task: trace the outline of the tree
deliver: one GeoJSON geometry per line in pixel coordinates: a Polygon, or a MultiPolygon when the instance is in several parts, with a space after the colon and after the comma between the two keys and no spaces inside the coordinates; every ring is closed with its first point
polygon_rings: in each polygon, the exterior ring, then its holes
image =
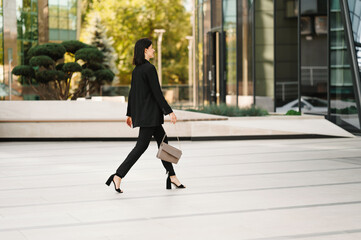
{"type": "Polygon", "coordinates": [[[133,69],[132,60],[135,41],[141,38],[147,37],[153,40],[154,49],[157,47],[157,37],[153,29],[165,29],[166,31],[163,36],[162,53],[163,80],[165,84],[170,83],[186,83],[188,70],[188,49],[187,51],[188,42],[185,37],[191,34],[190,15],[186,11],[182,4],[182,0],[162,0],[164,1],[150,0],[146,1],[136,0],[129,1],[125,0],[120,0],[116,1],[110,0],[104,0],[100,1],[93,1],[92,6],[94,12],[98,12],[104,24],[108,30],[108,34],[114,39],[114,47],[119,56],[118,61],[119,78],[122,84],[129,84],[131,79],[131,72],[133,69]]]}
{"type": "Polygon", "coordinates": [[[114,74],[108,70],[101,64],[104,57],[102,53],[97,49],[81,42],[77,41],[66,41],[60,44],[54,43],[48,43],[30,48],[27,54],[29,58],[29,65],[24,65],[16,66],[12,72],[15,75],[20,76],[19,80],[22,85],[29,85],[43,100],[60,100],[75,99],[81,96],[85,96],[86,92],[93,93],[99,91],[101,85],[105,83],[109,83],[114,79],[114,74]],[[72,93],[70,91],[71,80],[75,72],[82,73],[82,77],[76,90],[72,93]],[[75,62],[68,62],[64,63],[64,56],[67,54],[74,57],[75,62]]]}
{"type": "Polygon", "coordinates": [[[95,47],[103,53],[104,57],[103,64],[106,68],[111,70],[114,74],[118,74],[119,72],[116,66],[116,61],[118,57],[116,52],[112,45],[113,45],[114,41],[112,37],[108,37],[106,28],[102,25],[100,17],[98,13],[94,12],[88,15],[88,20],[89,18],[88,24],[84,31],[83,38],[85,43],[95,47]]]}

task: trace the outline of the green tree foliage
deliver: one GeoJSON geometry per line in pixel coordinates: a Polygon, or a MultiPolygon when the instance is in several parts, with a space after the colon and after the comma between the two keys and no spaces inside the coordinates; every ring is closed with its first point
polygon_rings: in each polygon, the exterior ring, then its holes
{"type": "Polygon", "coordinates": [[[83,48],[90,47],[90,46],[82,42],[75,40],[69,40],[67,41],[63,41],[61,44],[66,50],[67,53],[75,54],[79,49],[83,48]]]}
{"type": "Polygon", "coordinates": [[[113,38],[108,36],[107,30],[103,24],[100,17],[99,13],[93,12],[88,15],[88,24],[84,30],[83,39],[84,37],[84,42],[90,45],[95,47],[99,50],[104,54],[103,64],[106,68],[111,70],[114,74],[118,74],[119,72],[117,68],[116,63],[118,57],[115,50],[113,46],[114,42],[113,38]]]}
{"type": "Polygon", "coordinates": [[[42,56],[40,55],[48,56],[55,61],[56,61],[63,58],[66,51],[66,50],[61,44],[53,43],[45,43],[47,44],[38,45],[31,47],[27,53],[28,58],[30,59],[35,56],[42,56]]]}
{"type": "Polygon", "coordinates": [[[153,47],[157,49],[157,36],[154,32],[154,29],[165,29],[166,31],[163,36],[162,49],[162,58],[163,84],[186,83],[188,76],[188,41],[185,37],[191,34],[190,14],[186,12],[181,0],[149,0],[145,1],[141,0],[134,0],[130,1],[124,0],[102,0],[102,1],[92,1],[92,11],[98,12],[108,32],[109,36],[114,39],[114,47],[118,55],[118,59],[119,79],[121,84],[129,84],[131,79],[131,72],[133,69],[132,60],[135,41],[146,36],[153,41],[153,47]]]}
{"type": "Polygon", "coordinates": [[[83,97],[88,94],[99,93],[101,85],[112,82],[114,75],[110,70],[106,69],[102,64],[104,56],[98,49],[77,41],[66,41],[61,44],[51,43],[35,46],[28,50],[29,61],[29,65],[24,65],[16,66],[12,72],[14,75],[21,76],[19,79],[21,84],[30,86],[42,99],[55,100],[60,100],[75,99],[79,97],[83,97]],[[73,92],[70,92],[73,75],[77,72],[84,74],[81,78],[73,92]],[[64,63],[64,54],[74,55],[76,61],[64,63]]]}

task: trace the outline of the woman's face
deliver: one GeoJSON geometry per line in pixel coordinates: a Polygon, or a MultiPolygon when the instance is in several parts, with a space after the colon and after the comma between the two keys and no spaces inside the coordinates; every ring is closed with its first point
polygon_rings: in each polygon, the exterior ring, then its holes
{"type": "Polygon", "coordinates": [[[149,59],[154,57],[155,50],[153,49],[152,44],[147,48],[145,50],[145,56],[149,58],[149,59]]]}

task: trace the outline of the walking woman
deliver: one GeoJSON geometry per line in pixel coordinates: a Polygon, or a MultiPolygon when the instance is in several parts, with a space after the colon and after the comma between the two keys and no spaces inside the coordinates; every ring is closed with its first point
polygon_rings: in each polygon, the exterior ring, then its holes
{"type": "MultiPolygon", "coordinates": [[[[126,122],[129,127],[139,127],[139,134],[136,145],[114,174],[110,176],[106,183],[109,187],[112,181],[116,191],[121,193],[120,184],[123,179],[131,168],[148,147],[148,146],[153,135],[159,147],[165,134],[162,124],[164,123],[164,115],[170,115],[171,121],[174,125],[177,119],[171,108],[166,101],[161,90],[156,69],[149,61],[153,57],[155,51],[152,46],[152,41],[146,38],[144,38],[137,41],[134,48],[134,54],[133,63],[135,67],[132,73],[131,88],[129,94],[127,110],[127,117],[126,122]]],[[[179,181],[176,176],[172,163],[168,162],[162,160],[162,163],[168,174],[166,184],[166,188],[171,190],[171,182],[178,188],[186,188],[179,181]]],[[[165,137],[164,142],[168,142],[167,137],[165,137]]]]}

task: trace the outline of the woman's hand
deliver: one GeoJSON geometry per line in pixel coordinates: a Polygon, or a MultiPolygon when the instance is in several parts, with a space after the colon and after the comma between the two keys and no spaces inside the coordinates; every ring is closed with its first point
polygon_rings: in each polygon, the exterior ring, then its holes
{"type": "Polygon", "coordinates": [[[132,121],[131,117],[128,116],[126,120],[126,124],[130,127],[132,126],[132,121]]]}
{"type": "Polygon", "coordinates": [[[174,125],[176,123],[177,119],[175,114],[173,113],[175,112],[173,112],[169,114],[171,118],[171,121],[174,125]]]}

